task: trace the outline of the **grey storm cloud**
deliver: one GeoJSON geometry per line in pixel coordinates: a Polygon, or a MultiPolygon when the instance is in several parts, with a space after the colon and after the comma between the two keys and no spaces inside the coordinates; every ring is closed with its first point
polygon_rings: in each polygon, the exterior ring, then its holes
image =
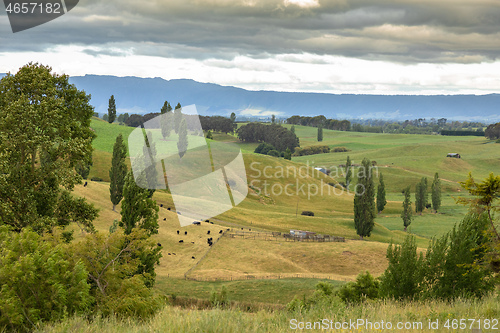
{"type": "Polygon", "coordinates": [[[134,54],[197,59],[231,59],[240,54],[256,58],[280,54],[309,53],[394,61],[406,63],[423,62],[449,62],[466,63],[496,60],[500,55],[500,2],[496,0],[444,0],[438,1],[394,0],[390,1],[352,0],[166,0],[135,1],[125,0],[82,0],[70,13],[45,25],[15,34],[11,33],[5,11],[0,12],[0,52],[17,51],[39,51],[49,47],[72,44],[89,46],[87,53],[92,55],[121,53],[115,50],[110,52],[111,45],[133,49],[134,54]]]}

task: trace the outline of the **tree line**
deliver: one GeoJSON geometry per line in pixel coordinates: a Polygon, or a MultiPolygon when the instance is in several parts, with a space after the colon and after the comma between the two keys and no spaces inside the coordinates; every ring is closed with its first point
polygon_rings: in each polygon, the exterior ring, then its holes
{"type": "Polygon", "coordinates": [[[282,152],[286,151],[288,149],[293,153],[296,147],[299,147],[299,138],[290,130],[277,124],[248,123],[248,124],[242,126],[235,132],[240,140],[246,142],[264,142],[273,146],[277,151],[282,152]]]}
{"type": "Polygon", "coordinates": [[[351,128],[351,122],[347,120],[328,119],[323,115],[311,117],[307,116],[300,116],[296,115],[287,119],[287,124],[307,126],[318,127],[322,127],[326,129],[344,131],[349,131],[351,128]]]}

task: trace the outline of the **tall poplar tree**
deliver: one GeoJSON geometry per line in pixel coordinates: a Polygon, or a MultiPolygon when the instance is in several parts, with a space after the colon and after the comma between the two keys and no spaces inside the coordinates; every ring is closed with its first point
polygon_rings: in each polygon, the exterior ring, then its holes
{"type": "Polygon", "coordinates": [[[172,108],[169,102],[167,101],[165,101],[163,107],[161,109],[161,114],[165,114],[165,113],[173,111],[172,110],[172,108]]]}
{"type": "Polygon", "coordinates": [[[431,192],[432,207],[436,213],[439,209],[441,205],[441,186],[439,176],[437,172],[436,171],[433,182],[431,186],[431,192]]]}
{"type": "Polygon", "coordinates": [[[375,190],[371,170],[371,163],[369,159],[364,158],[361,166],[358,171],[358,182],[356,186],[356,192],[354,198],[354,222],[356,231],[361,240],[365,237],[369,237],[374,226],[375,212],[375,190]]]}
{"type": "Polygon", "coordinates": [[[379,181],[379,185],[377,191],[377,203],[376,201],[377,207],[377,211],[378,213],[382,212],[385,207],[386,203],[387,205],[386,196],[385,185],[382,174],[380,174],[379,181]]]}
{"type": "Polygon", "coordinates": [[[113,123],[115,121],[116,117],[116,104],[115,100],[114,95],[111,95],[111,96],[108,103],[108,121],[109,123],[113,123]]]}
{"type": "MultiPolygon", "coordinates": [[[[168,117],[165,115],[160,118],[160,120],[161,132],[164,139],[165,139],[170,136],[170,133],[172,129],[172,124],[169,120],[173,119],[171,118],[173,117],[168,117]]],[[[161,109],[161,114],[166,114],[172,111],[172,107],[168,101],[165,101],[163,106],[161,109]]]]}
{"type": "Polygon", "coordinates": [[[179,134],[177,146],[178,148],[178,152],[181,159],[187,151],[188,144],[187,129],[186,121],[187,120],[183,119],[182,120],[179,127],[179,131],[178,136],[179,134]]]}
{"type": "Polygon", "coordinates": [[[411,224],[412,218],[411,198],[410,195],[410,186],[408,186],[404,191],[404,195],[405,197],[403,203],[403,210],[401,216],[404,225],[404,229],[405,233],[407,231],[407,227],[411,224]]]}
{"type": "Polygon", "coordinates": [[[138,228],[146,230],[149,235],[156,234],[158,233],[158,213],[159,209],[157,204],[149,196],[149,191],[136,185],[132,171],[130,171],[126,174],[123,190],[123,197],[121,213],[122,218],[118,225],[124,228],[124,233],[128,235],[132,232],[133,228],[138,228]]]}
{"type": "Polygon", "coordinates": [[[349,185],[351,181],[352,177],[352,168],[351,166],[352,164],[349,156],[347,156],[346,167],[346,187],[349,188],[349,185]]]}
{"type": "Polygon", "coordinates": [[[123,197],[123,188],[127,171],[127,167],[125,162],[127,155],[127,149],[124,142],[122,134],[119,134],[116,139],[113,149],[112,165],[109,172],[110,182],[110,198],[113,205],[113,211],[115,211],[115,208],[119,203],[123,197]]]}
{"type": "Polygon", "coordinates": [[[323,128],[321,124],[318,127],[317,134],[317,138],[318,142],[324,141],[323,140],[323,128]]]}

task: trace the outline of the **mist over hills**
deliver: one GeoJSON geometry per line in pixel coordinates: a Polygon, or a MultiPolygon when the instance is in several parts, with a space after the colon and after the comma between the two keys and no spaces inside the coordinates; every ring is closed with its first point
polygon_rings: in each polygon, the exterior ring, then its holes
{"type": "Polygon", "coordinates": [[[159,111],[165,100],[168,100],[173,108],[179,101],[183,106],[195,104],[202,115],[228,115],[234,111],[238,117],[259,117],[266,118],[274,114],[278,117],[288,117],[294,115],[312,116],[323,115],[328,118],[345,119],[388,119],[401,120],[423,118],[446,118],[450,120],[469,120],[489,122],[500,121],[500,94],[476,95],[364,95],[288,92],[264,91],[250,91],[239,88],[208,83],[202,83],[187,79],[165,80],[161,78],[147,78],[94,75],[72,76],[69,81],[92,96],[91,103],[100,114],[107,112],[109,97],[113,94],[116,98],[118,113],[135,113],[142,114],[159,111]]]}

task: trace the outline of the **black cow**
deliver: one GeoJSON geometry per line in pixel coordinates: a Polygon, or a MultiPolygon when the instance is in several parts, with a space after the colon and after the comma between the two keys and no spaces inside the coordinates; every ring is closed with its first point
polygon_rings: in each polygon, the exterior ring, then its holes
{"type": "Polygon", "coordinates": [[[192,258],[192,259],[196,259],[193,255],[192,258]]]}
{"type": "Polygon", "coordinates": [[[208,229],[207,234],[210,234],[210,230],[209,231],[208,229]]]}
{"type": "Polygon", "coordinates": [[[163,204],[160,204],[160,207],[163,207],[163,204]]]}
{"type": "Polygon", "coordinates": [[[157,243],[158,248],[159,247],[162,247],[161,243],[157,243]]]}
{"type": "Polygon", "coordinates": [[[163,221],[166,221],[166,218],[164,218],[163,221]]]}
{"type": "Polygon", "coordinates": [[[220,229],[219,234],[222,234],[223,232],[223,230],[221,230],[220,229]]]}
{"type": "Polygon", "coordinates": [[[184,234],[187,235],[187,231],[186,230],[184,234]]]}
{"type": "Polygon", "coordinates": [[[178,236],[180,232],[178,229],[177,232],[178,236]]]}
{"type": "Polygon", "coordinates": [[[86,187],[88,183],[87,184],[87,180],[84,184],[84,187],[86,187]]]}
{"type": "Polygon", "coordinates": [[[183,243],[183,240],[179,240],[179,243],[183,243]]]}

